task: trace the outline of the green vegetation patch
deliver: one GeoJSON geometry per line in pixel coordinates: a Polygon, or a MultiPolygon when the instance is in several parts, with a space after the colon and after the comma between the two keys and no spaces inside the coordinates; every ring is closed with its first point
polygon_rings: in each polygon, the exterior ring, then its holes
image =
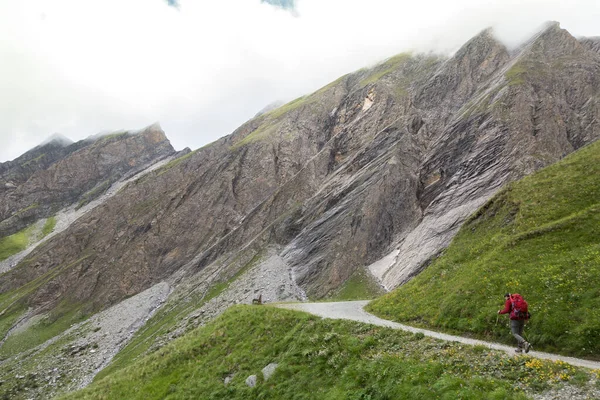
{"type": "MultiPolygon", "coordinates": [[[[0,294],[0,322],[1,324],[6,313],[16,304],[24,302],[27,298],[30,295],[47,283],[54,279],[62,273],[78,265],[90,256],[85,256],[70,264],[54,268],[39,276],[20,287],[10,291],[0,294]]],[[[24,268],[29,261],[23,261],[15,268],[24,268]]]]}
{"type": "Polygon", "coordinates": [[[73,324],[84,320],[89,316],[82,311],[82,306],[73,304],[67,302],[63,302],[41,320],[21,332],[9,336],[0,348],[0,359],[5,359],[8,357],[33,348],[38,345],[43,343],[68,329],[73,324]]]}
{"type": "Polygon", "coordinates": [[[514,341],[507,328],[507,316],[498,317],[496,313],[503,305],[503,293],[522,293],[530,305],[532,318],[525,328],[525,334],[536,349],[600,360],[600,228],[600,142],[596,142],[569,156],[560,162],[509,186],[495,196],[466,222],[445,253],[413,280],[369,305],[371,311],[383,317],[418,325],[510,343],[514,341]]]}
{"type": "Polygon", "coordinates": [[[30,242],[31,241],[40,239],[46,236],[53,231],[56,224],[56,219],[53,217],[49,217],[41,229],[34,224],[12,235],[0,239],[0,262],[26,249],[30,242]]]}
{"type": "Polygon", "coordinates": [[[20,319],[26,315],[27,310],[27,306],[22,302],[11,305],[12,306],[4,310],[0,316],[0,339],[5,337],[6,335],[20,319]]]}
{"type": "Polygon", "coordinates": [[[526,394],[577,378],[581,383],[591,380],[588,372],[545,361],[529,366],[531,357],[512,357],[484,348],[439,341],[410,333],[348,321],[323,319],[303,313],[269,307],[235,306],[207,326],[197,329],[131,366],[108,375],[81,391],[66,395],[64,399],[187,399],[192,398],[215,399],[439,399],[527,399],[526,394]],[[270,363],[278,363],[275,373],[265,382],[261,370],[270,363]],[[248,387],[245,382],[249,375],[258,375],[256,388],[248,387]],[[548,375],[538,373],[542,368],[548,375]]]}
{"type": "Polygon", "coordinates": [[[314,94],[322,94],[332,89],[333,89],[344,82],[351,74],[345,74],[334,81],[328,84],[317,90],[314,94]]]}
{"type": "Polygon", "coordinates": [[[260,116],[260,123],[256,129],[248,134],[242,139],[236,143],[231,148],[231,150],[235,150],[251,143],[262,141],[273,135],[280,127],[282,123],[282,117],[299,108],[316,102],[319,92],[318,91],[309,96],[303,96],[283,105],[260,116]]]}
{"type": "Polygon", "coordinates": [[[103,136],[96,141],[93,145],[93,147],[98,147],[106,145],[110,143],[118,140],[125,137],[125,136],[129,135],[129,131],[120,131],[122,132],[117,132],[103,136]]]}
{"type": "Polygon", "coordinates": [[[505,78],[507,79],[509,85],[513,86],[514,85],[520,85],[525,83],[524,77],[527,70],[522,64],[518,63],[510,68],[505,74],[505,78]]]}
{"type": "Polygon", "coordinates": [[[281,127],[284,117],[296,110],[302,107],[306,107],[321,102],[328,91],[333,89],[344,81],[348,75],[345,75],[323,87],[309,95],[302,96],[268,112],[259,116],[260,123],[255,130],[249,133],[242,139],[232,146],[230,150],[235,150],[248,144],[262,141],[272,136],[281,127]]]}
{"type": "Polygon", "coordinates": [[[312,96],[302,96],[277,108],[266,113],[265,116],[269,119],[274,120],[278,119],[282,116],[310,102],[312,96]]]}
{"type": "Polygon", "coordinates": [[[232,146],[232,150],[242,147],[248,144],[264,140],[274,134],[280,126],[280,123],[273,122],[269,119],[267,122],[263,122],[259,127],[247,135],[241,140],[232,146]]]}
{"type": "Polygon", "coordinates": [[[64,392],[66,388],[73,380],[78,378],[78,370],[62,370],[57,385],[48,384],[47,373],[57,367],[54,361],[58,358],[73,357],[77,356],[70,355],[68,350],[79,336],[81,332],[72,332],[53,341],[43,348],[33,352],[28,352],[25,357],[12,357],[4,360],[0,368],[0,379],[4,382],[0,387],[0,399],[23,399],[34,398],[47,399],[54,398],[55,391],[64,392]],[[36,396],[31,392],[32,388],[37,391],[36,396]],[[23,377],[17,379],[17,375],[23,377]]]}
{"type": "MultiPolygon", "coordinates": [[[[0,349],[0,359],[8,357],[30,349],[61,333],[74,323],[79,322],[87,318],[88,314],[81,305],[64,301],[56,307],[39,323],[32,326],[20,333],[9,336],[0,349]]],[[[23,286],[8,292],[0,294],[0,333],[5,335],[12,326],[27,308],[27,299],[44,285],[50,282],[64,272],[78,265],[89,256],[85,256],[66,266],[59,266],[32,280],[23,286]]],[[[18,268],[23,268],[21,264],[18,268]]]]}
{"type": "Polygon", "coordinates": [[[55,227],[57,222],[55,217],[51,217],[46,220],[46,221],[42,229],[42,237],[45,237],[53,231],[55,227]]]}
{"type": "Polygon", "coordinates": [[[412,58],[412,55],[409,53],[401,53],[387,60],[373,69],[367,77],[360,81],[359,85],[363,87],[376,82],[385,76],[393,72],[399,68],[403,64],[412,58]]]}
{"type": "Polygon", "coordinates": [[[192,151],[182,156],[170,161],[159,169],[158,172],[157,176],[159,176],[163,174],[172,168],[180,164],[184,161],[190,159],[194,154],[198,152],[199,149],[192,151]]]}
{"type": "Polygon", "coordinates": [[[15,254],[16,254],[26,249],[28,245],[34,230],[34,226],[30,226],[12,235],[0,239],[0,261],[4,260],[15,254]]]}
{"type": "Polygon", "coordinates": [[[386,292],[368,272],[363,269],[358,269],[341,287],[336,293],[332,294],[328,300],[339,301],[373,299],[382,295],[386,292]]]}
{"type": "Polygon", "coordinates": [[[553,74],[553,70],[559,70],[564,67],[557,64],[559,59],[557,59],[552,67],[542,62],[535,59],[530,59],[518,62],[517,62],[504,74],[509,86],[521,85],[526,83],[528,81],[534,81],[541,78],[548,79],[549,75],[553,74]]]}
{"type": "Polygon", "coordinates": [[[26,213],[28,211],[35,209],[39,207],[39,205],[38,203],[34,203],[22,209],[19,210],[15,213],[18,217],[18,215],[26,213]]]}

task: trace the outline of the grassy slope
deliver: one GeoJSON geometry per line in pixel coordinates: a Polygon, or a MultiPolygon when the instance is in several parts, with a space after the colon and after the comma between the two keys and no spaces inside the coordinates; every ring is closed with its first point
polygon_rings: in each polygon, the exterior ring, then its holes
{"type": "Polygon", "coordinates": [[[41,229],[41,231],[35,223],[12,235],[0,238],[0,262],[26,249],[32,239],[39,241],[53,231],[56,224],[56,220],[55,217],[49,217],[41,229]]]}
{"type": "MultiPolygon", "coordinates": [[[[33,348],[67,329],[73,324],[86,319],[89,315],[80,304],[63,301],[43,319],[26,330],[7,337],[0,347],[0,361],[19,353],[33,348]]],[[[14,290],[0,294],[0,338],[4,338],[14,323],[23,317],[28,309],[27,298],[42,286],[56,278],[62,272],[76,267],[88,257],[84,256],[71,264],[64,266],[58,266],[26,284],[14,290]]]]}
{"type": "Polygon", "coordinates": [[[425,271],[407,284],[372,303],[369,309],[382,317],[455,332],[461,332],[511,343],[513,339],[507,332],[504,315],[498,323],[496,311],[502,307],[504,292],[520,292],[528,300],[533,316],[525,332],[536,349],[600,359],[600,240],[600,141],[573,154],[556,164],[505,188],[466,222],[443,256],[434,261],[425,271]]]}
{"type": "Polygon", "coordinates": [[[373,299],[378,297],[385,293],[385,291],[368,272],[362,269],[358,269],[344,284],[327,299],[329,301],[343,301],[356,300],[373,299]]]}
{"type": "Polygon", "coordinates": [[[19,253],[27,247],[32,231],[32,227],[28,227],[12,235],[0,239],[0,261],[4,260],[15,254],[19,253]]]}
{"type": "Polygon", "coordinates": [[[557,363],[543,362],[525,357],[512,358],[482,347],[471,347],[438,341],[409,333],[347,321],[324,320],[307,314],[268,307],[236,306],[208,325],[193,331],[157,352],[94,383],[84,390],[67,395],[66,399],[178,399],[191,398],[214,399],[282,398],[307,399],[390,399],[400,398],[423,399],[517,399],[526,398],[522,390],[535,391],[567,381],[578,384],[585,384],[593,374],[557,363]],[[272,362],[279,363],[275,374],[265,383],[260,370],[272,362]],[[249,388],[244,381],[251,375],[259,376],[256,388],[249,388]],[[228,375],[234,377],[227,386],[223,382],[228,375]]]}
{"type": "Polygon", "coordinates": [[[125,347],[118,352],[109,365],[99,372],[94,379],[101,379],[117,370],[121,369],[132,364],[138,359],[154,351],[156,347],[156,339],[163,337],[174,330],[184,317],[188,315],[192,312],[201,308],[205,304],[222,293],[237,279],[262,260],[262,256],[258,255],[252,259],[230,279],[226,281],[214,282],[213,283],[207,293],[203,296],[191,293],[185,295],[186,301],[177,300],[172,303],[168,303],[155,314],[136,332],[131,340],[127,343],[125,347]]]}
{"type": "Polygon", "coordinates": [[[376,82],[385,76],[395,71],[401,67],[403,63],[404,63],[411,59],[412,55],[409,53],[402,53],[397,55],[390,58],[372,69],[367,77],[360,81],[359,86],[363,87],[376,82]]]}

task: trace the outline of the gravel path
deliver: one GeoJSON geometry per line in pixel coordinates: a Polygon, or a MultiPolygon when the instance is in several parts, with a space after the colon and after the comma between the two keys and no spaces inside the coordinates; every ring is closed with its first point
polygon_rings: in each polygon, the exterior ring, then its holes
{"type": "MultiPolygon", "coordinates": [[[[382,319],[367,312],[362,308],[370,301],[350,301],[346,302],[314,303],[298,303],[278,304],[277,307],[307,312],[324,318],[339,319],[345,319],[398,329],[409,331],[415,333],[420,332],[427,336],[449,341],[454,341],[466,344],[484,346],[492,349],[504,351],[511,355],[515,355],[514,347],[457,336],[442,333],[413,327],[382,319]]],[[[600,369],[600,362],[597,362],[535,351],[530,351],[527,355],[537,358],[551,360],[555,361],[559,360],[575,366],[584,367],[594,369],[600,369]]]]}

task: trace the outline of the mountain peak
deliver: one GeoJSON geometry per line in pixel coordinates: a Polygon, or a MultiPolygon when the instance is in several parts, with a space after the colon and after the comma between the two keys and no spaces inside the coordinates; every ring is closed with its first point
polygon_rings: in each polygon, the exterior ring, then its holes
{"type": "Polygon", "coordinates": [[[264,107],[254,115],[254,118],[269,112],[275,109],[280,107],[285,104],[285,102],[280,100],[278,100],[271,103],[270,103],[264,107]]]}
{"type": "Polygon", "coordinates": [[[466,56],[471,56],[475,53],[480,51],[495,47],[504,47],[502,43],[496,39],[494,35],[494,31],[492,27],[488,27],[476,35],[472,38],[466,43],[457,51],[456,56],[458,58],[466,56]]]}
{"type": "Polygon", "coordinates": [[[591,50],[595,52],[600,54],[600,37],[585,37],[579,39],[580,43],[589,50],[591,50]]]}
{"type": "Polygon", "coordinates": [[[568,38],[575,39],[567,30],[561,28],[559,22],[553,21],[548,21],[542,25],[542,27],[537,36],[537,38],[568,38]]]}
{"type": "Polygon", "coordinates": [[[61,145],[59,146],[65,147],[70,145],[74,143],[72,140],[63,135],[59,133],[54,133],[40,144],[39,146],[43,146],[51,143],[54,144],[61,145]]]}
{"type": "Polygon", "coordinates": [[[159,121],[157,121],[153,123],[142,129],[141,131],[150,130],[158,130],[163,131],[162,127],[161,126],[159,121]]]}
{"type": "Polygon", "coordinates": [[[556,21],[546,21],[542,26],[542,31],[558,31],[561,29],[560,26],[560,22],[556,21]]]}
{"type": "Polygon", "coordinates": [[[549,21],[542,25],[541,30],[528,41],[520,48],[527,53],[531,53],[536,57],[543,55],[546,57],[552,58],[576,52],[584,51],[582,44],[566,30],[561,28],[559,22],[553,21],[549,21]]]}
{"type": "MultiPolygon", "coordinates": [[[[495,60],[501,62],[508,58],[508,52],[505,46],[495,37],[493,28],[489,27],[480,32],[472,38],[460,48],[452,58],[456,62],[460,64],[466,61],[472,68],[478,71],[483,64],[488,64],[490,60],[495,60]]],[[[496,64],[496,61],[491,64],[496,64]]]]}

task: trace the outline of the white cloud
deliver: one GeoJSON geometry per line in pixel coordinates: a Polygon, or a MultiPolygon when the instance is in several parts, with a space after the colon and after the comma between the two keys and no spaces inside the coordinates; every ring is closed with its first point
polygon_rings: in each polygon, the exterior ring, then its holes
{"type": "Polygon", "coordinates": [[[100,131],[139,128],[159,120],[176,148],[196,148],[230,132],[268,103],[280,99],[288,100],[314,90],[344,74],[406,50],[451,52],[483,28],[495,25],[500,36],[513,45],[527,36],[544,21],[555,20],[575,35],[600,35],[600,6],[596,0],[576,0],[568,2],[556,0],[471,0],[406,2],[395,0],[298,0],[295,14],[255,0],[204,1],[200,0],[181,0],[177,9],[163,0],[0,0],[0,160],[12,159],[57,131],[76,141],[100,131]]]}

